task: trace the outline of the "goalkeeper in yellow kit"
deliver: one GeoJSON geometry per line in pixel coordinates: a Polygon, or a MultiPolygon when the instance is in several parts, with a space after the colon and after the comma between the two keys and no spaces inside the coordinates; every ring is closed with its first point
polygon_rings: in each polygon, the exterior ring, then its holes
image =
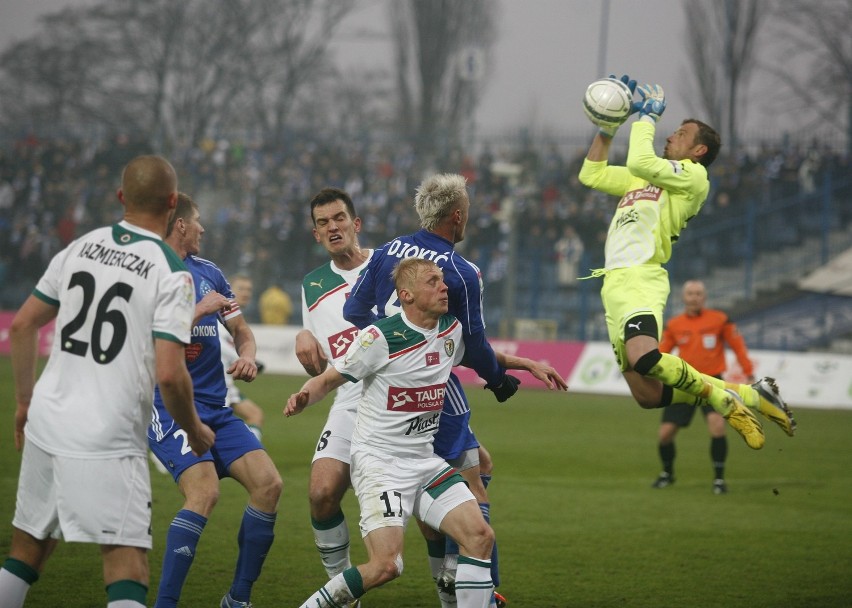
{"type": "Polygon", "coordinates": [[[640,85],[625,75],[621,80],[642,98],[632,106],[638,117],[631,127],[626,166],[608,166],[608,155],[617,127],[603,127],[594,138],[579,175],[580,181],[586,186],[620,198],[608,231],[605,247],[605,267],[594,272],[594,276],[603,276],[602,297],[610,340],[621,370],[637,403],[644,408],[660,408],[675,403],[689,402],[698,405],[710,405],[723,416],[753,450],[764,446],[764,433],[753,409],[775,422],[789,435],[793,436],[796,426],[792,414],[784,402],[773,379],[763,378],[752,385],[733,384],[701,373],[678,357],[659,351],[659,342],[664,310],[670,289],[667,271],[661,266],[671,258],[672,246],[689,220],[699,212],[709,193],[707,169],[720,150],[720,137],[711,127],[695,119],[687,119],[668,137],[662,158],[656,155],[653,146],[656,124],[667,105],[660,85],[640,85]]]}

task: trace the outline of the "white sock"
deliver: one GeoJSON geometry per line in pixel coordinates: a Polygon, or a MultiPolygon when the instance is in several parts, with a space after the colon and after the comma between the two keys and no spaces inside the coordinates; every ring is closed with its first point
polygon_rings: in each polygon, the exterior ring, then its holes
{"type": "Polygon", "coordinates": [[[443,570],[455,573],[458,567],[459,554],[455,553],[446,553],[442,561],[441,570],[443,570]]]}
{"type": "Polygon", "coordinates": [[[332,578],[329,582],[306,600],[301,606],[301,608],[336,608],[339,606],[346,606],[355,600],[348,586],[342,572],[332,578]]]}
{"type": "Polygon", "coordinates": [[[130,599],[123,599],[112,601],[107,603],[107,608],[145,608],[145,605],[130,599]]]}
{"type": "Polygon", "coordinates": [[[458,604],[456,596],[453,594],[448,594],[438,588],[438,595],[441,606],[441,608],[455,608],[458,604]]]}
{"type": "Polygon", "coordinates": [[[27,594],[31,585],[11,572],[4,568],[0,570],[0,597],[2,601],[3,608],[22,608],[27,594]]]}
{"type": "Polygon", "coordinates": [[[316,546],[320,554],[323,565],[330,579],[352,566],[349,550],[350,542],[349,530],[345,519],[341,518],[340,522],[328,529],[319,529],[314,525],[313,529],[316,546]]]}
{"type": "Polygon", "coordinates": [[[488,608],[493,592],[493,587],[490,570],[491,560],[485,560],[477,559],[460,555],[456,575],[455,589],[458,606],[464,608],[488,608]]]}

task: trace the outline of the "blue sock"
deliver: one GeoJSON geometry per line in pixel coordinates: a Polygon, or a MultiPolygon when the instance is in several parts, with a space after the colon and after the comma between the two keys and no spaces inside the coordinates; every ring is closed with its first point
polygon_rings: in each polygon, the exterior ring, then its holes
{"type": "Polygon", "coordinates": [[[459,546],[449,535],[445,535],[445,554],[453,555],[457,555],[459,552],[459,546]]]}
{"type": "MultiPolygon", "coordinates": [[[[495,540],[492,550],[491,563],[491,573],[492,581],[495,587],[499,586],[500,582],[498,570],[498,559],[497,544],[495,540]]],[[[478,503],[485,520],[490,524],[490,503],[478,503]]]]}
{"type": "Polygon", "coordinates": [[[480,478],[482,482],[484,487],[487,489],[489,484],[492,479],[492,475],[488,474],[480,474],[480,478]]]}
{"type": "Polygon", "coordinates": [[[162,573],[155,608],[172,608],[176,607],[185,581],[195,556],[197,544],[201,534],[207,522],[206,518],[189,510],[183,509],[176,514],[168,530],[162,568],[162,573]]]}
{"type": "Polygon", "coordinates": [[[273,542],[276,513],[265,513],[250,506],[246,506],[238,536],[239,554],[235,570],[234,580],[230,590],[231,597],[236,601],[249,602],[253,584],[258,578],[268,552],[273,542]]]}

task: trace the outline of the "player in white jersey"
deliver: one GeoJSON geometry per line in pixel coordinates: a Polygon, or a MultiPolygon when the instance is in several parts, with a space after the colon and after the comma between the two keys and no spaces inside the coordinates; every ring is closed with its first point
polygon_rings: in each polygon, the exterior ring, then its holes
{"type": "MultiPolygon", "coordinates": [[[[403,312],[364,328],[345,356],[320,375],[309,380],[299,392],[289,397],[284,415],[295,415],[347,381],[364,383],[352,439],[352,481],[361,509],[361,531],[368,549],[369,563],[346,569],[308,599],[302,607],[336,607],[350,603],[370,589],[384,584],[401,575],[404,529],[411,515],[456,539],[462,548],[456,578],[456,596],[459,606],[487,607],[493,591],[490,568],[493,534],[476,503],[476,499],[457,472],[433,452],[432,442],[440,420],[446,384],[453,365],[460,364],[464,355],[463,330],[457,319],[447,314],[449,297],[442,271],[432,261],[407,257],[396,266],[393,277],[403,312]]],[[[545,380],[549,388],[565,388],[564,381],[554,372],[545,380]]]]}
{"type": "MultiPolygon", "coordinates": [[[[317,193],[310,202],[314,238],[327,250],[331,259],[305,276],[302,287],[302,315],[304,328],[296,336],[296,354],[306,371],[313,376],[322,372],[329,361],[333,362],[342,357],[357,335],[357,328],[345,320],[342,313],[344,302],[371,255],[371,250],[361,248],[358,241],[361,223],[349,194],[341,189],[328,187],[317,193]]],[[[319,437],[312,461],[309,494],[311,522],[317,548],[329,579],[352,566],[349,555],[350,538],[348,526],[340,503],[350,484],[350,448],[357,404],[361,394],[361,385],[347,383],[337,390],[327,421],[319,437]]]]}
{"type": "Polygon", "coordinates": [[[148,579],[147,551],[151,546],[151,493],[146,454],[146,431],[155,381],[160,383],[169,412],[186,428],[188,444],[195,453],[205,453],[213,443],[213,433],[195,413],[191,380],[184,361],[184,347],[189,342],[194,303],[192,278],[179,258],[163,241],[168,219],[177,201],[177,178],[171,165],[159,156],[139,156],[124,168],[118,197],[125,206],[124,220],[115,225],[97,229],[79,238],[54,257],[33,292],[16,315],[10,332],[16,395],[15,445],[23,451],[10,553],[0,572],[0,604],[5,608],[21,608],[31,584],[36,581],[60,534],[68,541],[100,544],[109,606],[145,607],[148,579]],[[37,330],[55,317],[56,327],[50,359],[36,383],[37,330]]]}

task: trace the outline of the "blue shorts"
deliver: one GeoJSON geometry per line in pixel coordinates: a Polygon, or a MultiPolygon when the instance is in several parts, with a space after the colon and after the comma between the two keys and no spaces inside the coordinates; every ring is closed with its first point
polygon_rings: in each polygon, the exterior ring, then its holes
{"type": "Polygon", "coordinates": [[[461,400],[464,404],[459,403],[451,404],[446,396],[437,432],[434,438],[433,448],[436,454],[446,460],[452,460],[457,458],[465,451],[479,447],[479,443],[469,425],[471,414],[466,397],[459,381],[455,374],[451,374],[447,384],[455,385],[447,389],[446,395],[451,394],[455,396],[456,401],[461,400]],[[458,413],[461,408],[464,412],[458,413]]]}
{"type": "Polygon", "coordinates": [[[196,408],[202,421],[210,427],[216,435],[213,447],[206,453],[199,457],[193,454],[188,444],[186,433],[173,421],[164,407],[157,407],[160,418],[164,423],[171,421],[172,425],[164,424],[170,430],[158,441],[153,437],[149,428],[148,439],[150,449],[167,468],[176,482],[186,469],[200,462],[210,461],[214,463],[219,478],[228,477],[230,465],[248,452],[265,449],[243,420],[235,415],[231,407],[212,407],[196,403],[196,408]]]}

